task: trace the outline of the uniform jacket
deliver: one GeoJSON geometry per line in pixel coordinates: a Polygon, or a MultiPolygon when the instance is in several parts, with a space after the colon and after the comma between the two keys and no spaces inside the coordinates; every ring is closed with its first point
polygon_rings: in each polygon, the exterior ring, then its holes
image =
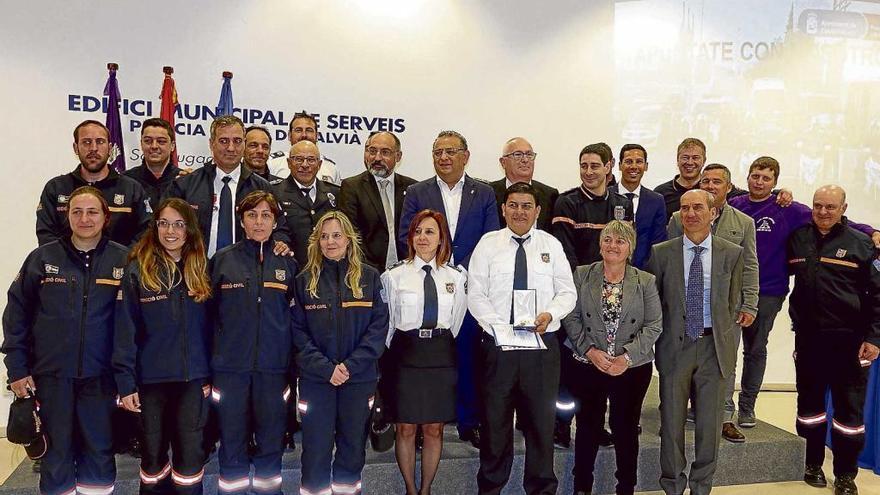
{"type": "Polygon", "coordinates": [[[363,289],[363,298],[357,300],[345,283],[346,272],[349,265],[347,259],[337,262],[324,259],[318,285],[317,297],[313,297],[306,291],[311,274],[305,270],[296,277],[296,304],[292,309],[293,315],[294,341],[297,353],[297,363],[300,379],[315,382],[325,383],[329,381],[337,364],[343,363],[350,374],[349,383],[372,382],[378,378],[377,363],[384,349],[389,326],[389,316],[387,304],[381,295],[382,287],[378,271],[367,265],[362,267],[361,285],[363,289]]]}
{"type": "MultiPolygon", "coordinates": [[[[648,363],[653,359],[654,353],[653,347],[662,330],[662,311],[655,276],[627,265],[623,281],[623,290],[621,302],[621,314],[615,340],[615,349],[626,351],[632,361],[632,367],[648,363]]],[[[563,321],[564,328],[577,353],[582,357],[592,347],[608,352],[607,333],[602,317],[602,289],[604,273],[604,263],[600,261],[592,264],[578,267],[574,275],[575,285],[578,291],[578,302],[575,308],[563,321]]]]}
{"type": "Polygon", "coordinates": [[[109,373],[113,341],[115,303],[126,263],[127,248],[104,237],[89,255],[88,267],[68,239],[57,240],[41,246],[30,253],[9,290],[7,306],[3,316],[4,341],[2,347],[10,382],[32,375],[49,375],[68,378],[94,377],[109,373]]]}
{"type": "Polygon", "coordinates": [[[150,171],[146,164],[142,164],[126,171],[122,174],[137,181],[143,188],[153,210],[157,208],[162,197],[173,182],[177,177],[180,171],[179,167],[175,166],[171,163],[166,166],[161,176],[158,178],[150,171]]]}
{"type": "MultiPolygon", "coordinates": [[[[661,195],[643,186],[640,186],[638,208],[635,214],[636,244],[632,258],[632,266],[641,269],[645,267],[653,245],[663,241],[667,240],[667,220],[664,200],[661,195]]],[[[625,196],[625,191],[620,193],[619,186],[615,186],[613,190],[625,196]]]]}
{"type": "Polygon", "coordinates": [[[308,239],[317,221],[326,212],[337,209],[340,193],[340,188],[334,184],[320,180],[315,180],[316,194],[314,204],[310,206],[306,198],[293,178],[289,177],[271,185],[272,190],[284,214],[287,226],[290,230],[292,240],[290,246],[294,253],[295,258],[301,267],[307,262],[307,255],[308,239]]]}
{"type": "Polygon", "coordinates": [[[93,183],[86,182],[80,174],[80,169],[78,165],[74,171],[54,178],[47,182],[42,192],[36,214],[36,234],[40,245],[72,235],[67,220],[68,203],[70,194],[76,189],[82,186],[91,185],[100,190],[110,209],[110,225],[106,232],[110,240],[129,247],[148,226],[151,219],[152,210],[148,198],[139,183],[133,179],[120,175],[111,168],[107,177],[100,181],[93,183]]]}
{"type": "MultiPolygon", "coordinates": [[[[741,331],[734,325],[736,317],[742,306],[743,248],[713,234],[712,241],[711,292],[711,311],[714,343],[721,373],[725,377],[734,372],[737,346],[736,332],[741,331]]],[[[662,373],[671,372],[685,338],[685,320],[686,316],[684,275],[683,238],[677,237],[653,246],[647,271],[655,275],[663,316],[663,330],[655,345],[655,359],[658,371],[662,373]]]]}
{"type": "Polygon", "coordinates": [[[293,353],[291,331],[291,318],[290,307],[293,302],[293,279],[298,270],[296,262],[288,256],[281,257],[273,254],[272,247],[274,240],[270,238],[262,244],[246,239],[218,251],[209,263],[212,289],[212,320],[214,324],[214,346],[212,358],[212,369],[216,372],[250,372],[289,373],[293,353]]]}
{"type": "MultiPolygon", "coordinates": [[[[471,254],[480,239],[485,233],[500,229],[494,191],[490,185],[465,175],[455,236],[452,238],[453,262],[467,269],[471,254]]],[[[408,228],[414,216],[423,209],[431,209],[446,214],[442,195],[435,175],[408,188],[400,223],[398,227],[398,238],[401,243],[406,243],[408,228]]]]}
{"type": "MultiPolygon", "coordinates": [[[[536,222],[536,227],[549,233],[553,216],[553,209],[559,194],[557,189],[535,180],[530,183],[537,190],[537,206],[541,206],[541,211],[536,222]]],[[[501,208],[507,188],[506,182],[507,178],[503,178],[490,183],[494,191],[496,199],[499,221],[502,228],[506,226],[506,222],[503,217],[501,208]]]]}
{"type": "Polygon", "coordinates": [[[829,332],[844,332],[858,336],[862,340],[880,346],[880,264],[870,238],[852,228],[842,224],[836,224],[824,238],[812,224],[798,228],[790,237],[788,244],[788,267],[795,280],[789,303],[789,311],[795,331],[800,335],[814,335],[829,332]]]}
{"type": "MultiPolygon", "coordinates": [[[[360,174],[343,180],[341,186],[339,207],[352,222],[359,232],[366,262],[382,273],[385,269],[386,257],[389,240],[389,232],[379,189],[373,175],[367,170],[360,174]]],[[[394,226],[399,226],[407,188],[418,181],[395,172],[394,177],[394,226]]],[[[398,260],[408,257],[407,243],[394,238],[398,260]]],[[[408,230],[409,225],[400,227],[408,230]]]]}
{"type": "Polygon", "coordinates": [[[582,185],[561,193],[555,205],[552,232],[562,245],[572,271],[578,266],[592,263],[600,260],[599,247],[599,234],[608,222],[615,219],[633,221],[633,209],[632,202],[624,196],[608,189],[604,196],[596,197],[588,194],[582,185]]]}
{"type": "MultiPolygon", "coordinates": [[[[756,246],[756,229],[754,221],[751,217],[733,207],[726,205],[712,227],[713,234],[743,248],[742,301],[742,310],[754,316],[757,312],[760,281],[759,280],[759,267],[756,246]]],[[[680,212],[676,211],[668,223],[668,234],[671,239],[683,235],[680,212]]]]}
{"type": "Polygon", "coordinates": [[[210,357],[212,330],[209,318],[208,302],[197,303],[183,280],[170,290],[151,291],[144,287],[137,259],[129,263],[122,281],[120,297],[116,301],[113,365],[118,391],[123,397],[135,392],[138,384],[145,384],[169,382],[183,382],[211,376],[210,357]]]}

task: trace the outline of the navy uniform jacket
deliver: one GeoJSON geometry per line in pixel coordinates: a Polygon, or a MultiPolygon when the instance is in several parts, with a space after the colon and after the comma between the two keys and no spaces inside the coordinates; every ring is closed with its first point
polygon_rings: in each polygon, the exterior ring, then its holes
{"type": "Polygon", "coordinates": [[[138,384],[173,382],[184,382],[210,376],[211,327],[209,319],[208,302],[197,303],[182,278],[183,263],[178,264],[179,283],[169,290],[162,288],[158,291],[147,290],[143,285],[137,259],[129,263],[122,281],[120,296],[116,301],[113,364],[119,394],[123,397],[135,392],[138,384]]]}
{"type": "Polygon", "coordinates": [[[212,308],[215,331],[212,367],[215,372],[246,372],[289,373],[293,352],[291,334],[291,314],[290,307],[293,303],[293,279],[298,270],[296,262],[288,256],[275,256],[271,250],[275,240],[270,238],[262,244],[246,239],[219,250],[209,262],[212,290],[212,308]]]}
{"type": "Polygon", "coordinates": [[[290,246],[299,265],[304,266],[307,261],[307,250],[309,237],[318,219],[328,211],[337,209],[340,192],[340,187],[334,184],[319,180],[315,180],[316,198],[313,205],[310,205],[293,178],[289,177],[272,184],[272,190],[283,212],[287,226],[290,230],[291,236],[290,246]]]}
{"type": "MultiPolygon", "coordinates": [[[[483,235],[500,228],[495,195],[491,185],[465,175],[455,236],[451,236],[453,255],[453,263],[467,269],[472,252],[483,235]]],[[[409,225],[417,213],[424,209],[436,210],[446,216],[442,195],[435,175],[430,178],[412,185],[407,189],[403,210],[397,232],[400,244],[406,245],[409,225]]]]}
{"type": "Polygon", "coordinates": [[[47,182],[42,192],[36,214],[36,234],[40,245],[72,235],[67,220],[68,203],[70,194],[79,187],[90,185],[101,191],[110,208],[110,224],[106,232],[110,240],[129,247],[150,224],[152,211],[148,198],[138,182],[128,177],[119,175],[112,167],[107,177],[95,183],[89,183],[83,179],[78,165],[74,171],[54,178],[47,182]]]}
{"type": "MultiPolygon", "coordinates": [[[[188,202],[195,211],[206,247],[211,245],[210,233],[214,202],[214,180],[217,174],[217,166],[210,161],[200,168],[185,176],[175,180],[168,189],[166,196],[180,198],[188,202]]],[[[239,179],[237,183],[235,199],[238,203],[249,193],[256,190],[271,191],[269,183],[254,173],[244,165],[240,165],[241,169],[239,179]]],[[[283,218],[277,218],[278,225],[273,235],[274,239],[290,244],[290,238],[286,223],[283,218]]],[[[234,239],[238,241],[245,238],[240,222],[236,218],[234,239]]]]}
{"type": "Polygon", "coordinates": [[[381,296],[382,286],[378,272],[366,264],[362,266],[361,285],[364,297],[356,299],[344,280],[349,264],[345,259],[338,262],[324,259],[318,285],[317,297],[313,297],[306,291],[311,274],[305,270],[297,276],[295,283],[296,291],[296,303],[293,310],[294,341],[297,353],[297,364],[300,378],[307,381],[325,383],[329,381],[337,364],[343,363],[351,375],[348,382],[355,383],[374,381],[378,378],[377,363],[384,349],[389,326],[388,306],[381,296]]]}
{"type": "Polygon", "coordinates": [[[109,373],[113,341],[115,303],[126,263],[127,249],[104,236],[95,249],[87,253],[81,253],[73,247],[69,238],[54,241],[37,248],[28,256],[8,293],[8,303],[3,316],[4,341],[1,350],[7,355],[4,359],[10,382],[32,375],[46,375],[70,378],[96,377],[109,373]]]}
{"type": "Polygon", "coordinates": [[[158,178],[150,171],[146,164],[143,163],[126,171],[122,174],[137,181],[143,188],[153,211],[157,208],[161,199],[165,194],[169,187],[178,176],[180,171],[179,167],[175,166],[170,162],[163,171],[162,175],[158,178]]]}
{"type": "Polygon", "coordinates": [[[789,310],[794,330],[801,335],[832,335],[853,335],[859,339],[880,346],[880,265],[872,242],[866,235],[841,223],[834,226],[825,237],[820,234],[814,224],[810,224],[793,231],[788,242],[788,259],[789,273],[794,275],[794,287],[790,297],[789,310]]]}
{"type": "MultiPolygon", "coordinates": [[[[645,269],[653,245],[667,240],[667,222],[665,201],[662,195],[640,185],[639,196],[639,205],[635,215],[636,245],[632,257],[632,265],[640,269],[645,269]]],[[[610,189],[624,196],[627,191],[621,192],[618,185],[610,189]]]]}

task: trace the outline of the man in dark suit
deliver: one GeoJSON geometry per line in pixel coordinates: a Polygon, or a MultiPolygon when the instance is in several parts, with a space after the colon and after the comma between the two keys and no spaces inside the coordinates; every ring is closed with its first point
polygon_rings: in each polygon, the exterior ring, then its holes
{"type": "MultiPolygon", "coordinates": [[[[500,229],[495,196],[491,186],[466,175],[465,169],[470,156],[465,138],[456,131],[442,131],[434,141],[432,152],[435,176],[410,186],[407,190],[397,236],[401,243],[406,242],[407,228],[415,214],[424,209],[431,209],[443,213],[447,220],[453,250],[451,263],[467,268],[472,253],[483,234],[500,229]]],[[[479,407],[476,385],[476,350],[479,344],[479,334],[475,319],[468,313],[457,338],[458,364],[459,375],[457,403],[459,437],[479,447],[479,407]]]]}
{"type": "Polygon", "coordinates": [[[725,392],[724,378],[735,371],[736,351],[735,321],[743,317],[742,298],[742,282],[744,261],[743,248],[711,233],[711,222],[717,214],[712,194],[702,190],[686,191],[679,200],[684,235],[655,245],[648,263],[648,271],[655,275],[663,311],[663,331],[656,344],[655,359],[660,378],[661,421],[660,484],[666,494],[683,494],[687,487],[693,495],[705,495],[711,491],[720,440],[725,392]],[[685,425],[689,397],[693,401],[695,412],[695,458],[688,475],[685,454],[685,425]]]}
{"type": "Polygon", "coordinates": [[[621,148],[619,166],[621,173],[621,178],[619,184],[610,188],[615,191],[627,197],[632,202],[635,214],[636,244],[631,263],[636,267],[642,269],[646,266],[651,248],[654,244],[667,240],[665,202],[663,196],[641,185],[641,181],[648,168],[647,152],[640,144],[626,144],[621,148]]]}
{"type": "Polygon", "coordinates": [[[505,173],[505,177],[490,183],[495,193],[499,219],[502,228],[506,226],[501,207],[506,190],[512,183],[521,182],[531,184],[536,192],[536,200],[541,209],[536,225],[539,229],[549,232],[553,215],[553,207],[559,194],[557,189],[542,183],[533,179],[536,155],[529,141],[521,137],[516,137],[507,141],[502,150],[502,156],[498,159],[505,173]]]}
{"type": "MultiPolygon", "coordinates": [[[[402,157],[399,138],[394,133],[382,131],[374,133],[366,140],[364,151],[364,164],[367,170],[355,176],[343,180],[340,192],[339,208],[352,222],[359,232],[366,262],[381,272],[399,260],[408,256],[406,243],[397,242],[396,228],[400,220],[407,188],[417,182],[413,179],[395,172],[402,157]]],[[[401,226],[405,233],[408,225],[401,226]]]]}
{"type": "Polygon", "coordinates": [[[300,267],[304,267],[308,260],[307,253],[308,239],[318,219],[328,211],[337,209],[340,188],[334,184],[316,179],[321,163],[321,156],[316,144],[306,140],[302,140],[291,146],[288,160],[290,168],[290,176],[272,185],[271,189],[284,213],[286,222],[289,227],[292,239],[291,248],[300,267]]]}

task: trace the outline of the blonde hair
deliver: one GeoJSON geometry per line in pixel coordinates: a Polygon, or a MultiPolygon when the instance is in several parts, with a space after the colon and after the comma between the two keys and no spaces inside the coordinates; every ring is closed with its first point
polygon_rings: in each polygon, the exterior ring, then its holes
{"type": "Polygon", "coordinates": [[[320,217],[309,237],[309,242],[307,250],[307,262],[303,271],[309,271],[310,277],[307,290],[312,297],[318,298],[318,284],[323,264],[324,257],[319,244],[323,225],[328,221],[336,219],[340,224],[342,233],[350,241],[346,250],[346,256],[349,262],[348,270],[345,278],[346,286],[350,288],[355,299],[363,299],[363,289],[360,284],[362,274],[363,260],[362,249],[360,245],[360,238],[351,222],[343,212],[334,210],[326,213],[320,217]]]}
{"type": "Polygon", "coordinates": [[[627,257],[627,261],[631,261],[632,256],[636,247],[636,233],[633,227],[627,222],[616,220],[612,220],[611,222],[607,223],[600,233],[599,240],[601,246],[602,239],[608,236],[616,236],[628,242],[629,246],[629,253],[627,257]]]}

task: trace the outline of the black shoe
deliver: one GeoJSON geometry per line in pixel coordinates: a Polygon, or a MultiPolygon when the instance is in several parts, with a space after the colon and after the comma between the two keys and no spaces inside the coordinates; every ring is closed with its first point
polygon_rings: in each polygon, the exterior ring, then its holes
{"type": "Polygon", "coordinates": [[[481,440],[479,430],[479,428],[474,428],[462,431],[459,435],[460,440],[464,442],[470,442],[474,447],[478,449],[480,448],[481,440]]]}
{"type": "Polygon", "coordinates": [[[571,427],[564,423],[557,421],[554,433],[554,447],[561,449],[569,449],[571,446],[571,427]]]}
{"type": "Polygon", "coordinates": [[[821,466],[805,465],[804,482],[811,486],[819,488],[825,488],[827,485],[827,481],[821,466]]]}
{"type": "Polygon", "coordinates": [[[858,495],[858,490],[856,484],[855,484],[853,475],[843,475],[836,477],[834,484],[834,491],[835,495],[858,495]]]}
{"type": "Polygon", "coordinates": [[[598,441],[600,446],[605,447],[609,447],[614,445],[613,437],[611,433],[607,430],[603,428],[600,432],[598,436],[598,441]]]}
{"type": "Polygon", "coordinates": [[[423,431],[421,427],[417,427],[417,430],[415,440],[415,448],[420,451],[423,447],[424,441],[424,435],[423,431]]]}

